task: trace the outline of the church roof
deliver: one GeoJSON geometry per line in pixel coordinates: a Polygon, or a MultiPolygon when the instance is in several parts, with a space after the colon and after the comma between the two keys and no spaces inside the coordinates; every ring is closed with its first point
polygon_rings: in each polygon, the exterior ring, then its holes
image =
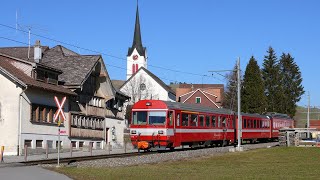
{"type": "Polygon", "coordinates": [[[136,48],[140,56],[145,56],[145,53],[146,49],[147,48],[143,47],[142,43],[141,32],[140,27],[139,14],[138,6],[137,5],[136,16],[135,26],[133,42],[132,47],[128,49],[128,55],[126,56],[131,56],[131,55],[135,48],[136,48]]]}
{"type": "Polygon", "coordinates": [[[128,82],[130,82],[133,77],[137,74],[138,74],[138,72],[143,70],[144,71],[153,79],[162,87],[167,91],[174,95],[176,95],[176,93],[167,85],[158,77],[154,74],[150,72],[150,71],[143,67],[140,67],[138,71],[129,78],[120,88],[120,89],[125,86],[128,82]]]}

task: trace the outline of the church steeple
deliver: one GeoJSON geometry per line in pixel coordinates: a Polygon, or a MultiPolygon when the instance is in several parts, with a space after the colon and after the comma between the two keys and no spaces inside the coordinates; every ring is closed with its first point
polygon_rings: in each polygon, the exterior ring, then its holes
{"type": "Polygon", "coordinates": [[[147,54],[146,49],[144,46],[143,48],[141,34],[140,25],[139,12],[138,3],[137,1],[136,15],[135,26],[134,30],[134,34],[132,46],[128,49],[127,60],[127,75],[126,73],[127,80],[139,70],[139,68],[144,67],[146,70],[147,68],[147,54]]]}
{"type": "Polygon", "coordinates": [[[140,56],[145,56],[145,52],[146,48],[144,46],[143,48],[142,42],[140,26],[139,13],[138,5],[137,3],[136,14],[135,27],[134,31],[134,35],[133,40],[132,47],[128,49],[128,55],[126,56],[130,56],[135,48],[136,48],[140,56]]]}

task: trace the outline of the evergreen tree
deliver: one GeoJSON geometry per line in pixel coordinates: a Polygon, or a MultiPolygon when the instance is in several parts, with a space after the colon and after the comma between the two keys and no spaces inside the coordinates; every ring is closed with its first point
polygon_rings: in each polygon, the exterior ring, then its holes
{"type": "Polygon", "coordinates": [[[237,64],[235,64],[233,71],[229,73],[226,75],[228,80],[228,82],[227,82],[224,94],[223,103],[222,103],[224,108],[227,108],[232,110],[237,111],[237,64]]]}
{"type": "Polygon", "coordinates": [[[292,117],[295,115],[296,111],[296,104],[299,100],[300,102],[301,96],[305,93],[304,88],[302,85],[302,78],[301,73],[299,68],[294,61],[294,59],[289,53],[287,54],[283,53],[281,56],[279,63],[280,69],[280,73],[282,78],[281,80],[283,87],[283,91],[285,95],[283,96],[281,104],[282,109],[282,113],[286,113],[292,117]]]}
{"type": "Polygon", "coordinates": [[[264,58],[263,67],[261,71],[262,71],[262,77],[264,82],[265,88],[265,94],[267,98],[268,101],[267,106],[267,112],[279,112],[282,110],[279,106],[279,101],[283,95],[281,85],[280,68],[277,59],[276,55],[272,47],[269,47],[268,51],[266,52],[268,53],[264,58]]]}
{"type": "Polygon", "coordinates": [[[243,84],[241,94],[241,108],[243,112],[252,113],[258,113],[263,114],[261,113],[265,112],[267,103],[266,102],[266,97],[264,93],[264,85],[261,73],[261,71],[254,57],[252,56],[246,68],[246,70],[244,76],[243,84]]]}

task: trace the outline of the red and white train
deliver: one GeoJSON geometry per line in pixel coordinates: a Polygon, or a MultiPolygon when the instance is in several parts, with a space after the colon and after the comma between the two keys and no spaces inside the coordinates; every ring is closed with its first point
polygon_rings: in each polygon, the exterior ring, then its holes
{"type": "MultiPolygon", "coordinates": [[[[185,104],[181,103],[157,100],[141,100],[133,105],[132,110],[130,129],[130,134],[132,143],[136,148],[146,150],[151,148],[164,149],[168,148],[173,149],[182,145],[194,146],[205,145],[226,145],[230,143],[236,143],[238,124],[237,115],[229,109],[214,109],[197,105],[185,104]]],[[[279,128],[286,127],[293,127],[294,121],[286,115],[278,114],[263,115],[255,114],[248,114],[242,113],[242,141],[259,142],[278,139],[279,128]]]]}

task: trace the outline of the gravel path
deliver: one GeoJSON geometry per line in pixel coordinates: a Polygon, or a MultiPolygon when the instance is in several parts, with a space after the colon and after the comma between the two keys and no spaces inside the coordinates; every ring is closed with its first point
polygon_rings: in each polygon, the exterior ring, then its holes
{"type": "MultiPolygon", "coordinates": [[[[115,158],[95,160],[90,161],[76,162],[71,164],[70,166],[83,167],[110,167],[129,166],[145,164],[157,163],[167,161],[171,161],[194,158],[201,157],[205,157],[217,155],[221,155],[228,152],[231,147],[224,147],[206,148],[191,150],[180,150],[172,152],[168,152],[152,154],[148,155],[139,156],[123,158],[115,158]]],[[[254,149],[271,147],[275,146],[279,144],[277,141],[272,143],[252,144],[242,146],[245,151],[247,150],[254,149]]],[[[47,167],[52,165],[41,165],[47,167]]]]}

